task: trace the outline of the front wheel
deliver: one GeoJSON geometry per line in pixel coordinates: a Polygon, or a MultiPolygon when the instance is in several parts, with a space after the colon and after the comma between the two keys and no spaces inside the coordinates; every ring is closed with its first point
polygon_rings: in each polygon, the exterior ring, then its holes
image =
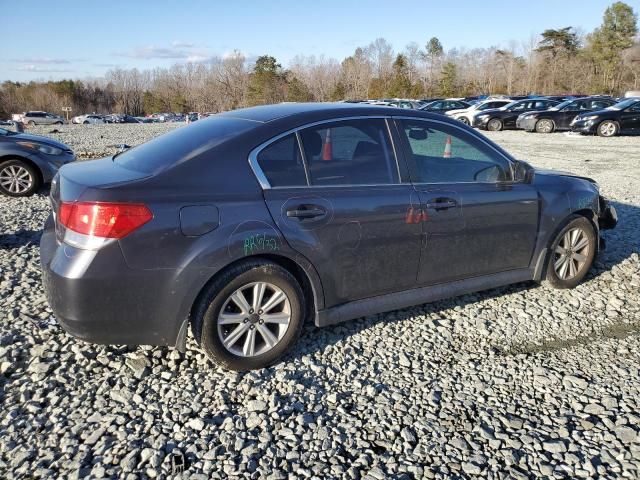
{"type": "Polygon", "coordinates": [[[501,131],[503,128],[503,124],[501,120],[496,118],[492,118],[487,124],[487,129],[490,131],[501,131]]]}
{"type": "Polygon", "coordinates": [[[587,273],[593,262],[596,251],[596,232],[590,221],[584,217],[576,215],[571,217],[555,238],[551,245],[550,250],[546,275],[546,280],[552,287],[562,289],[573,288],[579,284],[587,273]]]}
{"type": "Polygon", "coordinates": [[[466,125],[470,125],[470,124],[469,120],[465,117],[459,117],[459,121],[466,125]]]}
{"type": "Polygon", "coordinates": [[[535,128],[536,132],[541,133],[552,133],[555,129],[555,125],[553,121],[554,120],[546,119],[541,119],[536,122],[535,128]]]}
{"type": "Polygon", "coordinates": [[[616,122],[610,120],[606,120],[599,124],[597,131],[597,135],[604,137],[612,137],[617,135],[619,130],[618,125],[616,122]]]}
{"type": "Polygon", "coordinates": [[[0,163],[0,193],[10,196],[17,197],[22,197],[29,196],[36,192],[40,185],[40,179],[34,168],[30,165],[18,159],[12,159],[0,163]]]}
{"type": "Polygon", "coordinates": [[[262,368],[274,363],[294,344],[300,334],[306,312],[304,295],[298,282],[290,272],[276,264],[261,260],[244,262],[226,271],[207,288],[196,305],[192,319],[192,330],[195,337],[211,360],[229,369],[240,371],[262,368]]]}

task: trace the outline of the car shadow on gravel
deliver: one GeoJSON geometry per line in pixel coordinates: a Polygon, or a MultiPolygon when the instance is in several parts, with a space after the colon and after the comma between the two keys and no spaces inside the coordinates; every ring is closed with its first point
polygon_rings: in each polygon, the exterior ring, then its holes
{"type": "MultiPolygon", "coordinates": [[[[318,330],[311,322],[307,325],[297,346],[287,357],[292,358],[300,358],[341,342],[347,337],[383,322],[407,320],[420,315],[429,315],[459,307],[463,308],[469,305],[515,293],[522,292],[540,287],[538,283],[530,281],[423,304],[407,308],[359,318],[318,330]]],[[[606,241],[606,249],[597,259],[584,281],[589,281],[609,271],[635,254],[640,254],[640,210],[639,206],[614,201],[610,203],[616,208],[619,220],[615,229],[600,232],[606,241]]],[[[589,343],[599,338],[622,338],[640,332],[640,322],[636,325],[615,326],[596,335],[591,335],[574,339],[573,343],[558,339],[550,339],[542,346],[523,346],[522,350],[502,353],[535,353],[538,349],[553,350],[589,343]]]]}
{"type": "Polygon", "coordinates": [[[6,234],[0,234],[0,250],[8,250],[17,249],[24,246],[38,245],[43,231],[42,229],[38,230],[30,230],[20,229],[14,233],[6,234]]]}

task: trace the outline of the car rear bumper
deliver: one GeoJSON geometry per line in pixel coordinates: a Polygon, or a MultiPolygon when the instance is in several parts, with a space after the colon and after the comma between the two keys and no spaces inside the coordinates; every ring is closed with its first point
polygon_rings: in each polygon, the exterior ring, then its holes
{"type": "Polygon", "coordinates": [[[172,292],[168,287],[174,283],[173,270],[168,269],[154,270],[132,269],[127,265],[117,242],[111,243],[97,251],[79,249],[59,242],[56,237],[51,216],[47,221],[40,245],[43,283],[47,299],[60,325],[73,336],[92,343],[132,345],[175,345],[182,322],[178,321],[178,301],[171,298],[171,294],[164,295],[158,292],[172,292]]]}
{"type": "Polygon", "coordinates": [[[486,117],[487,118],[482,118],[474,117],[473,121],[472,122],[472,127],[481,129],[486,130],[487,128],[487,124],[490,118],[486,117]]]}

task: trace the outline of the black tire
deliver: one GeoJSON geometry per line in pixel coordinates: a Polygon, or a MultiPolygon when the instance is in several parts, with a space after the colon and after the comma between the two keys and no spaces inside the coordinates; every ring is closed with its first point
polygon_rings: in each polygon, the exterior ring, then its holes
{"type": "Polygon", "coordinates": [[[59,121],[54,123],[56,124],[54,125],[63,125],[63,122],[59,121]]]}
{"type": "Polygon", "coordinates": [[[503,128],[503,123],[500,119],[496,118],[491,118],[487,123],[487,130],[492,131],[501,131],[503,128]]]}
{"type": "Polygon", "coordinates": [[[552,119],[544,118],[538,120],[535,125],[535,131],[538,133],[553,133],[555,130],[555,123],[552,119]]]}
{"type": "Polygon", "coordinates": [[[619,127],[618,123],[612,120],[603,120],[598,126],[596,131],[598,136],[605,137],[613,137],[619,135],[619,127]]]}
{"type": "Polygon", "coordinates": [[[585,217],[578,215],[572,215],[567,220],[564,225],[555,236],[549,246],[549,252],[547,256],[547,265],[545,279],[546,283],[554,288],[561,289],[568,289],[576,287],[583,279],[588,272],[594,260],[597,247],[597,243],[596,230],[590,221],[585,217]],[[572,278],[562,278],[556,271],[556,262],[563,256],[557,252],[558,248],[562,249],[561,242],[567,233],[574,229],[578,229],[582,231],[588,242],[588,250],[581,249],[580,253],[586,257],[586,260],[582,266],[576,269],[577,273],[572,278]]]}
{"type": "Polygon", "coordinates": [[[84,125],[88,125],[90,123],[88,121],[84,121],[83,123],[84,125]]]}
{"type": "Polygon", "coordinates": [[[0,163],[0,193],[8,196],[17,197],[25,197],[33,195],[41,186],[41,181],[39,173],[37,170],[28,163],[18,159],[11,159],[1,162],[0,163]],[[11,167],[24,169],[29,174],[30,178],[31,186],[26,189],[26,190],[18,192],[13,192],[5,185],[3,185],[2,180],[3,172],[7,169],[11,169],[11,167]]]}
{"type": "Polygon", "coordinates": [[[462,123],[466,125],[470,125],[470,124],[469,120],[466,117],[462,116],[464,117],[459,117],[458,120],[462,123]]]}
{"type": "MultiPolygon", "coordinates": [[[[273,364],[298,340],[305,318],[306,303],[303,291],[296,279],[289,271],[274,263],[263,260],[247,260],[225,271],[208,286],[204,290],[194,306],[191,322],[192,333],[209,358],[214,362],[228,369],[242,371],[263,368],[273,364]],[[269,350],[259,355],[246,357],[235,354],[225,347],[218,332],[219,314],[230,296],[240,288],[255,282],[267,282],[276,286],[286,295],[290,306],[290,319],[288,327],[280,340],[269,350]]],[[[239,338],[246,338],[244,334],[239,338]]]]}
{"type": "Polygon", "coordinates": [[[26,123],[31,127],[34,127],[36,125],[35,121],[31,120],[26,123]]]}

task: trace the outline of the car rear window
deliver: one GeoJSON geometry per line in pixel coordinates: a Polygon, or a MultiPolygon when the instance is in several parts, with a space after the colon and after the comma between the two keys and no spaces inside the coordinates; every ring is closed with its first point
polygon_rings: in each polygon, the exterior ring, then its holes
{"type": "Polygon", "coordinates": [[[247,120],[219,116],[199,121],[188,126],[178,128],[171,132],[118,154],[113,160],[125,168],[144,173],[155,174],[171,166],[188,160],[255,127],[257,123],[247,120]]]}

